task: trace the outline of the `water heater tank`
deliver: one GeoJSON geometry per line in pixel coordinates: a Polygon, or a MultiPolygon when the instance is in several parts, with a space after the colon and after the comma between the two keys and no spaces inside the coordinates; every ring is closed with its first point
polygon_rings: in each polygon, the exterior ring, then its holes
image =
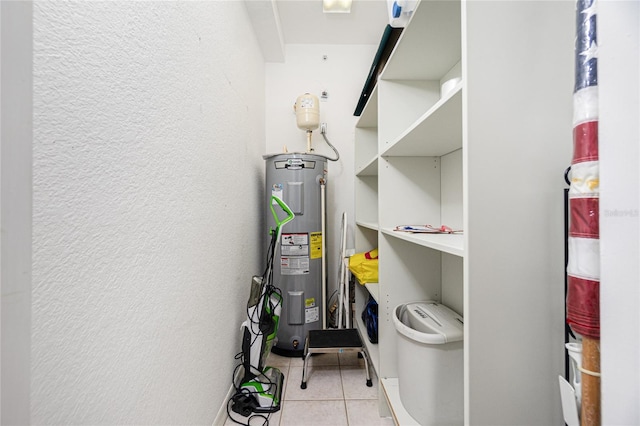
{"type": "Polygon", "coordinates": [[[299,129],[312,131],[319,127],[319,102],[317,96],[307,93],[305,93],[297,98],[294,108],[296,115],[296,122],[299,129]]]}
{"type": "MultiPolygon", "coordinates": [[[[295,219],[287,224],[282,231],[281,242],[274,260],[273,283],[282,292],[283,302],[276,343],[272,348],[272,352],[286,356],[302,356],[306,337],[309,330],[321,329],[323,324],[322,293],[322,222],[321,183],[326,181],[327,160],[324,156],[302,153],[288,153],[262,156],[266,161],[266,201],[271,203],[271,196],[275,195],[285,201],[295,215],[295,219]]],[[[276,224],[269,210],[266,215],[268,229],[274,229],[276,224]]]]}

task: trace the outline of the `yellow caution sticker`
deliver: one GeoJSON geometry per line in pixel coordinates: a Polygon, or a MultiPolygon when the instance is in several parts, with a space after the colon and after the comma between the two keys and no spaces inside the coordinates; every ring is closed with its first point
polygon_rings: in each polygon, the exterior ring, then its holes
{"type": "Polygon", "coordinates": [[[311,232],[310,235],[310,258],[315,259],[322,258],[322,232],[311,232]]]}
{"type": "Polygon", "coordinates": [[[315,306],[315,298],[309,298],[305,299],[305,308],[310,308],[315,306]]]}

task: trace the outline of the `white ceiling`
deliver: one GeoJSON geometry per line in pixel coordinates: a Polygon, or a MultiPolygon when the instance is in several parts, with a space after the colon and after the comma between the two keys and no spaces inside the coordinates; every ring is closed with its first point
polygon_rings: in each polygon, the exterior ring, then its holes
{"type": "Polygon", "coordinates": [[[378,45],[388,21],[387,0],[353,0],[351,13],[323,13],[321,0],[244,0],[266,61],[271,62],[284,62],[284,44],[367,44],[378,45]]]}
{"type": "Polygon", "coordinates": [[[386,0],[354,0],[351,9],[351,13],[322,13],[322,0],[275,0],[279,12],[285,44],[378,44],[388,20],[387,5],[386,0]]]}

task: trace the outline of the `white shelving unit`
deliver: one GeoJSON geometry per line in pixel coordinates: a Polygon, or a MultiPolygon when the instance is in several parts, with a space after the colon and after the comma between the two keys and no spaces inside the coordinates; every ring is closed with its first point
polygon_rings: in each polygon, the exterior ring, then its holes
{"type": "MultiPolygon", "coordinates": [[[[413,424],[399,397],[395,328],[391,316],[396,305],[417,300],[438,300],[464,316],[464,402],[465,424],[558,424],[562,422],[557,377],[563,371],[563,233],[562,204],[563,172],[570,162],[571,153],[574,9],[570,2],[421,1],[394,49],[355,128],[356,252],[379,248],[379,283],[374,286],[356,286],[356,318],[371,293],[379,303],[379,343],[366,345],[380,380],[380,414],[392,414],[397,424],[413,424]],[[393,230],[398,225],[447,225],[461,234],[412,234],[393,230]],[[453,78],[461,79],[448,93],[441,93],[441,84],[453,78]]],[[[357,324],[366,336],[361,320],[357,324]]]]}
{"type": "MultiPolygon", "coordinates": [[[[378,90],[376,86],[360,116],[355,129],[355,203],[356,207],[355,252],[365,252],[378,247],[378,159],[378,90]]],[[[379,353],[377,344],[371,343],[367,337],[367,330],[361,318],[361,314],[371,295],[378,302],[379,292],[377,283],[362,285],[356,282],[355,299],[355,324],[363,338],[373,368],[379,378],[379,353]]]]}

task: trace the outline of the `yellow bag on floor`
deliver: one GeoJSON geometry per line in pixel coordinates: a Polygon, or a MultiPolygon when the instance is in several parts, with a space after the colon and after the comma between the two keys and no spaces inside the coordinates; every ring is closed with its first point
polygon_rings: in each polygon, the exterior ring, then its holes
{"type": "Polygon", "coordinates": [[[378,249],[374,249],[364,253],[357,253],[350,257],[349,262],[349,269],[356,278],[360,284],[378,282],[378,249]]]}

